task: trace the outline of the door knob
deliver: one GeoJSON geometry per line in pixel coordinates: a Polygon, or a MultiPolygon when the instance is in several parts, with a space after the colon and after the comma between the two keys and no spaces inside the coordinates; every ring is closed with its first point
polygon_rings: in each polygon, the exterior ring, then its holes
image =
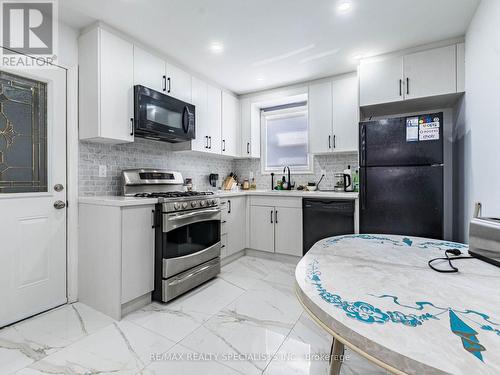
{"type": "Polygon", "coordinates": [[[60,200],[59,200],[55,202],[54,203],[54,207],[57,209],[62,209],[66,207],[66,203],[60,200]]]}
{"type": "Polygon", "coordinates": [[[60,191],[64,190],[64,186],[61,184],[57,184],[54,186],[54,190],[57,192],[62,192],[60,191]]]}

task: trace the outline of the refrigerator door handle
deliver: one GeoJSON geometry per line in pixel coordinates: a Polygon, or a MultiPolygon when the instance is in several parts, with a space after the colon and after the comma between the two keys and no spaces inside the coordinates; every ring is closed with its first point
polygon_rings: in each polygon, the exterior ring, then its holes
{"type": "Polygon", "coordinates": [[[360,141],[359,149],[360,147],[361,166],[366,166],[366,124],[361,124],[360,131],[360,138],[359,143],[360,141]]]}
{"type": "Polygon", "coordinates": [[[360,184],[361,188],[360,201],[360,207],[361,211],[366,209],[366,205],[367,185],[367,175],[366,170],[360,170],[360,184]]]}

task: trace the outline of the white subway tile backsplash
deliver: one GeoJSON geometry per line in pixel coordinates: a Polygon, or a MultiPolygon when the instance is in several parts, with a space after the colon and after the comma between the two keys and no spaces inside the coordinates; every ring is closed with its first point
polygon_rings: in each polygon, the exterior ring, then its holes
{"type": "MultiPolygon", "coordinates": [[[[177,152],[169,151],[166,143],[140,139],[136,139],[134,143],[118,145],[101,144],[81,141],[79,145],[79,192],[82,196],[105,195],[121,195],[121,170],[132,168],[159,168],[180,171],[184,178],[192,178],[195,189],[200,190],[209,190],[208,174],[213,173],[219,174],[219,185],[230,172],[235,171],[240,179],[248,178],[252,171],[259,189],[270,189],[270,175],[261,173],[260,160],[254,159],[232,160],[218,156],[185,152],[177,152]],[[106,177],[99,177],[99,165],[105,165],[107,169],[106,177]]],[[[333,189],[333,173],[344,170],[349,164],[353,169],[358,167],[358,159],[356,153],[315,156],[314,163],[314,174],[300,175],[292,175],[292,180],[299,184],[305,184],[309,181],[318,181],[321,176],[321,170],[326,170],[326,176],[321,185],[325,189],[333,189]]],[[[275,179],[281,178],[282,174],[276,174],[275,179]]]]}

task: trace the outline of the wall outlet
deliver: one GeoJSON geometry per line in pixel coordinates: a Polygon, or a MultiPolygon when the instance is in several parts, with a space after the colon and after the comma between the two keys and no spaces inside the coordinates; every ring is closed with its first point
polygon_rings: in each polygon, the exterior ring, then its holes
{"type": "Polygon", "coordinates": [[[106,165],[99,165],[99,171],[98,173],[99,177],[106,177],[107,173],[107,169],[106,165]]]}

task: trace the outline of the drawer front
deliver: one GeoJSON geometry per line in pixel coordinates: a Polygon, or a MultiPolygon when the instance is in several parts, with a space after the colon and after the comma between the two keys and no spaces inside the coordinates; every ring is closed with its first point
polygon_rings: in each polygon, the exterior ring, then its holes
{"type": "Polygon", "coordinates": [[[250,204],[253,206],[271,206],[280,207],[301,208],[302,206],[302,197],[287,197],[275,196],[277,197],[269,196],[250,196],[250,204]]]}

